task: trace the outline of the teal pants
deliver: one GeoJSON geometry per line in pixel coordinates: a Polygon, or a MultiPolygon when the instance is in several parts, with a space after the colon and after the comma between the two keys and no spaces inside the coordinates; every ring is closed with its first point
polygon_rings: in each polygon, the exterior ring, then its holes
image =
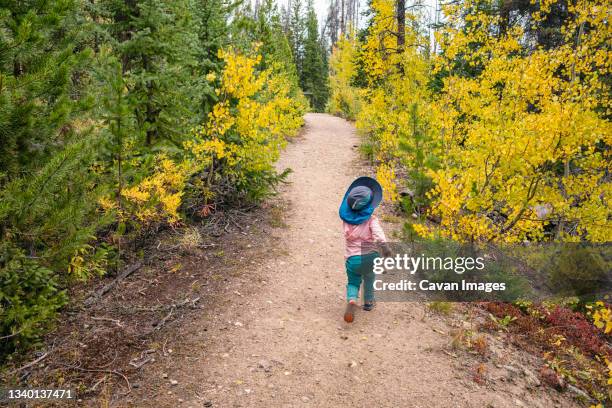
{"type": "Polygon", "coordinates": [[[380,256],[375,252],[370,254],[352,256],[346,259],[345,263],[348,282],[346,288],[347,288],[347,292],[346,296],[348,301],[352,299],[357,300],[359,296],[359,289],[363,280],[364,283],[364,301],[367,303],[374,301],[374,290],[373,286],[375,275],[373,271],[373,267],[374,259],[380,256]]]}

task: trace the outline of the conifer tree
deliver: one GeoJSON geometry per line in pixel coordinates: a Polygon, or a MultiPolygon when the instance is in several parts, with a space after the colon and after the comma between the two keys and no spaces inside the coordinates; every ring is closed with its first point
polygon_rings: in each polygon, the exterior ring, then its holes
{"type": "Polygon", "coordinates": [[[306,24],[307,31],[304,43],[304,56],[301,74],[301,85],[304,92],[310,99],[312,107],[317,111],[323,111],[329,96],[329,91],[326,53],[323,43],[319,38],[317,17],[313,5],[312,0],[310,0],[308,6],[306,24]]]}
{"type": "Polygon", "coordinates": [[[305,23],[303,13],[303,5],[302,0],[291,0],[289,7],[289,17],[288,36],[294,62],[300,78],[303,67],[304,51],[305,27],[305,23]]]}
{"type": "Polygon", "coordinates": [[[181,139],[188,128],[195,123],[193,112],[198,103],[198,96],[202,87],[202,80],[199,74],[197,56],[201,54],[197,32],[197,19],[195,15],[195,4],[190,0],[138,0],[127,2],[120,0],[104,0],[102,4],[102,12],[106,13],[106,29],[110,36],[114,48],[119,55],[123,66],[123,73],[126,77],[133,111],[142,137],[142,143],[147,148],[160,144],[180,146],[181,139]]]}
{"type": "Polygon", "coordinates": [[[74,97],[76,87],[71,77],[77,66],[87,58],[88,52],[76,50],[74,30],[76,22],[77,2],[69,0],[57,1],[43,1],[26,0],[14,2],[3,2],[0,6],[0,186],[7,180],[24,173],[63,145],[72,133],[72,129],[68,124],[79,103],[74,97]]]}
{"type": "Polygon", "coordinates": [[[298,90],[299,82],[297,68],[294,63],[292,51],[289,39],[283,30],[280,15],[274,0],[264,0],[256,11],[254,32],[255,40],[261,43],[261,52],[266,66],[272,66],[279,63],[279,68],[289,75],[294,86],[293,92],[298,90]]]}
{"type": "MultiPolygon", "coordinates": [[[[197,61],[199,75],[204,78],[211,73],[217,73],[221,71],[222,61],[219,57],[219,51],[227,45],[229,28],[227,22],[231,11],[234,6],[229,3],[225,0],[195,0],[194,9],[194,14],[196,18],[198,41],[197,45],[194,50],[197,61]]],[[[209,81],[204,81],[201,86],[199,98],[200,102],[200,114],[198,118],[198,122],[203,122],[211,108],[217,101],[217,97],[214,91],[214,88],[209,81]]]]}

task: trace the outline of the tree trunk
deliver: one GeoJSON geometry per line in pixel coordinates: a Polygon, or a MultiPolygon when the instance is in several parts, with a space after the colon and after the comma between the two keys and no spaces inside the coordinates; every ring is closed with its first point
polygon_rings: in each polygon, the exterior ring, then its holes
{"type": "Polygon", "coordinates": [[[341,0],[341,12],[340,31],[340,36],[341,38],[345,31],[345,0],[341,0]]]}
{"type": "Polygon", "coordinates": [[[396,0],[397,22],[397,47],[399,53],[403,52],[405,44],[405,0],[396,0]]]}

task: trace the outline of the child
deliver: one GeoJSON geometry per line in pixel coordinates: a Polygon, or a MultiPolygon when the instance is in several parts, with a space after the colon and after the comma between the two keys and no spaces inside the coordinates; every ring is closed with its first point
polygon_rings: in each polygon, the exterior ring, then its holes
{"type": "Polygon", "coordinates": [[[374,291],[373,284],[374,280],[373,265],[374,259],[379,257],[378,249],[379,245],[386,257],[389,253],[384,232],[377,217],[372,214],[382,199],[382,188],[377,181],[369,177],[360,177],[351,184],[345,194],[339,210],[340,217],[343,221],[343,225],[345,240],[345,263],[348,282],[347,287],[347,305],[343,320],[349,323],[353,322],[361,282],[364,281],[364,301],[363,310],[370,311],[374,306],[374,291]]]}

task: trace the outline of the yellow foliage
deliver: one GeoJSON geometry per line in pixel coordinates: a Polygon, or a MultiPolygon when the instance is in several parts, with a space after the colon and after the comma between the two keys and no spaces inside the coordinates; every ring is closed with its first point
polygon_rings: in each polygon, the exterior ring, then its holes
{"type": "MultiPolygon", "coordinates": [[[[603,302],[599,301],[595,303],[595,310],[589,313],[592,317],[594,326],[600,329],[606,334],[612,333],[612,312],[610,308],[606,306],[603,302]]],[[[594,309],[591,305],[588,309],[594,309]]]]}
{"type": "MultiPolygon", "coordinates": [[[[436,124],[444,149],[443,168],[430,174],[434,181],[432,213],[442,220],[441,233],[457,239],[477,239],[508,242],[545,239],[544,229],[548,223],[563,220],[564,227],[556,238],[568,241],[584,239],[594,242],[612,241],[611,185],[605,175],[612,169],[609,150],[600,149],[601,144],[612,145],[612,128],[599,107],[610,107],[606,79],[610,73],[610,50],[604,45],[611,40],[607,20],[610,10],[609,2],[580,0],[572,7],[578,18],[564,27],[565,44],[549,50],[538,49],[526,55],[519,53],[523,34],[520,28],[512,28],[503,36],[491,36],[487,29],[500,17],[482,12],[473,12],[466,17],[458,4],[445,7],[449,23],[438,37],[444,51],[436,60],[435,71],[450,70],[460,54],[467,65],[482,66],[483,72],[475,78],[452,74],[445,78],[443,90],[435,102],[436,124]],[[579,25],[589,23],[589,34],[583,34],[579,25]],[[473,23],[466,28],[461,19],[468,19],[473,23]],[[577,47],[576,36],[581,36],[577,47]]],[[[535,18],[541,18],[547,11],[545,4],[535,18]]],[[[465,1],[468,7],[475,1],[465,1]]]]}
{"type": "Polygon", "coordinates": [[[122,190],[121,195],[124,199],[124,207],[119,212],[119,216],[124,219],[135,220],[144,225],[161,221],[171,223],[177,222],[180,218],[178,211],[186,181],[192,170],[190,162],[186,161],[179,164],[170,159],[164,154],[159,154],[156,158],[156,164],[153,173],[136,184],[122,190]]]}
{"type": "Polygon", "coordinates": [[[411,28],[410,21],[418,18],[416,14],[408,13],[405,33],[406,45],[404,50],[397,50],[395,2],[391,0],[374,0],[372,4],[374,15],[369,35],[361,47],[359,58],[366,75],[366,80],[369,85],[366,92],[360,97],[364,100],[356,117],[356,126],[367,138],[373,150],[374,158],[377,164],[377,174],[385,190],[385,199],[395,201],[399,199],[395,169],[404,168],[415,173],[423,173],[426,166],[427,157],[440,153],[429,133],[429,129],[424,125],[431,121],[432,111],[429,102],[430,97],[424,85],[428,82],[429,62],[420,51],[427,43],[427,39],[411,28]]]}
{"type": "Polygon", "coordinates": [[[330,97],[328,109],[332,114],[339,115],[351,119],[355,118],[361,107],[361,99],[358,90],[352,86],[352,82],[356,74],[355,59],[357,58],[358,44],[355,38],[353,30],[348,35],[340,39],[334,46],[329,60],[330,74],[329,78],[330,82],[330,97]]]}
{"type": "Polygon", "coordinates": [[[397,200],[398,196],[397,187],[394,180],[395,178],[395,172],[388,164],[382,163],[377,169],[376,177],[383,189],[384,199],[392,202],[397,200]]]}
{"type": "MultiPolygon", "coordinates": [[[[259,174],[274,172],[273,164],[278,158],[287,137],[292,137],[303,124],[302,116],[306,109],[306,104],[304,98],[297,98],[290,94],[292,88],[289,77],[274,66],[263,71],[258,69],[261,59],[259,54],[248,55],[242,54],[230,48],[219,53],[225,63],[217,93],[219,101],[209,114],[207,122],[193,131],[193,138],[185,143],[185,147],[194,155],[195,165],[201,168],[208,168],[211,176],[216,168],[221,166],[224,176],[232,177],[232,182],[240,187],[255,181],[251,179],[259,174]]],[[[210,194],[210,185],[214,180],[209,179],[204,189],[210,194]]]]}
{"type": "MultiPolygon", "coordinates": [[[[520,24],[512,25],[502,34],[494,35],[490,28],[501,26],[500,14],[489,12],[496,7],[494,0],[467,0],[444,4],[445,25],[435,36],[443,52],[434,56],[431,68],[425,49],[428,41],[412,28],[411,22],[420,16],[407,12],[404,49],[398,49],[394,0],[372,0],[373,19],[365,41],[359,44],[352,35],[339,42],[330,59],[332,92],[331,112],[353,115],[352,101],[357,99],[356,127],[366,136],[366,144],[387,187],[395,191],[400,182],[391,179],[407,170],[406,182],[410,188],[428,190],[430,214],[441,224],[415,226],[417,232],[426,236],[441,235],[458,240],[480,240],[510,243],[547,240],[606,242],[612,241],[612,186],[609,177],[612,168],[609,82],[612,32],[609,27],[610,3],[603,0],[574,0],[567,5],[571,16],[560,31],[564,39],[558,47],[525,50],[525,34],[520,24]],[[440,93],[430,94],[426,86],[433,72],[443,81],[440,93]],[[367,88],[358,91],[352,86],[357,66],[361,66],[367,88]],[[558,232],[552,237],[546,234],[552,224],[558,232]]],[[[544,0],[532,15],[533,22],[543,21],[555,0],[544,0]]],[[[386,199],[395,199],[398,195],[390,193],[386,199]]]]}

